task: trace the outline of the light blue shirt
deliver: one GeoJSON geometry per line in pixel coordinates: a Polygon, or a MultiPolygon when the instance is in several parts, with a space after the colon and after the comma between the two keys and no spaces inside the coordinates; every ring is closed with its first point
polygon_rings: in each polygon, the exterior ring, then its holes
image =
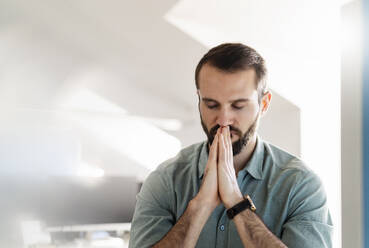
{"type": "MultiPolygon", "coordinates": [[[[256,212],[268,228],[290,248],[296,247],[300,248],[309,247],[313,248],[332,247],[332,236],[333,228],[327,204],[326,194],[318,177],[298,158],[262,140],[258,136],[256,147],[251,158],[245,167],[238,174],[237,179],[240,190],[244,194],[249,194],[256,205],[256,212]]],[[[195,197],[199,190],[208,158],[207,147],[207,141],[185,148],[175,157],[161,164],[145,181],[137,197],[137,203],[132,223],[129,247],[134,248],[150,247],[163,238],[175,224],[187,208],[189,201],[195,197]]],[[[221,203],[213,212],[207,221],[199,237],[196,247],[208,248],[221,247],[243,247],[239,234],[233,221],[228,219],[225,207],[221,203]]]]}

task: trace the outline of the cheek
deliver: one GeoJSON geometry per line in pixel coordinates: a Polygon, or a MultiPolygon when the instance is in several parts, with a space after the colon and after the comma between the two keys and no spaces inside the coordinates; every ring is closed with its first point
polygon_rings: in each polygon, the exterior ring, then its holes
{"type": "Polygon", "coordinates": [[[247,113],[246,113],[248,117],[248,119],[250,119],[254,120],[256,117],[259,111],[259,105],[258,103],[254,103],[248,108],[247,109],[247,113]]]}
{"type": "Polygon", "coordinates": [[[200,114],[202,118],[203,121],[207,124],[212,121],[215,117],[214,116],[214,111],[212,111],[205,107],[201,107],[200,105],[200,114]]]}
{"type": "Polygon", "coordinates": [[[238,118],[238,124],[240,125],[242,132],[244,132],[252,125],[255,120],[258,113],[258,107],[253,107],[255,108],[251,108],[243,110],[239,113],[238,118]]]}

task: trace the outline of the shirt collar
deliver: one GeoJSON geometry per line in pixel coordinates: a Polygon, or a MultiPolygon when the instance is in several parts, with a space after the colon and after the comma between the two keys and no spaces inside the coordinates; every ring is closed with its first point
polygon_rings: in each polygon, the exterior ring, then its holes
{"type": "MultiPolygon", "coordinates": [[[[264,143],[258,135],[255,148],[250,160],[248,162],[244,168],[239,172],[239,176],[246,173],[247,172],[253,177],[256,179],[261,180],[263,175],[262,170],[264,158],[264,143]]],[[[203,142],[198,163],[198,175],[200,179],[202,179],[208,158],[208,142],[203,142]]]]}
{"type": "Polygon", "coordinates": [[[261,180],[263,177],[263,171],[264,151],[264,143],[261,138],[257,135],[256,145],[253,153],[250,159],[247,163],[246,166],[238,173],[244,173],[247,171],[250,175],[256,179],[261,180]]]}

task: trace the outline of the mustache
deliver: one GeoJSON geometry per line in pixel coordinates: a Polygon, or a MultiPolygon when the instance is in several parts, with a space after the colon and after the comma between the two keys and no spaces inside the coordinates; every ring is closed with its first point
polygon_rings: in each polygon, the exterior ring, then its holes
{"type": "MultiPolygon", "coordinates": [[[[210,135],[213,137],[215,137],[216,134],[218,129],[220,128],[220,125],[216,124],[218,125],[216,125],[209,130],[210,135]]],[[[236,128],[232,126],[228,126],[230,127],[230,131],[232,131],[236,132],[236,133],[240,138],[242,135],[242,131],[237,128],[236,128]]]]}

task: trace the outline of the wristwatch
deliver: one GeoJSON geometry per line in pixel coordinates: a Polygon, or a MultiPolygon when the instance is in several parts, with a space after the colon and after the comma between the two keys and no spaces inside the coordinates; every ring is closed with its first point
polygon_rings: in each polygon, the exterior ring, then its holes
{"type": "Polygon", "coordinates": [[[232,219],[238,214],[244,210],[248,208],[252,211],[255,212],[256,210],[256,208],[250,196],[249,195],[245,195],[244,197],[243,195],[244,200],[240,202],[231,208],[226,211],[226,213],[229,219],[232,219]]]}

